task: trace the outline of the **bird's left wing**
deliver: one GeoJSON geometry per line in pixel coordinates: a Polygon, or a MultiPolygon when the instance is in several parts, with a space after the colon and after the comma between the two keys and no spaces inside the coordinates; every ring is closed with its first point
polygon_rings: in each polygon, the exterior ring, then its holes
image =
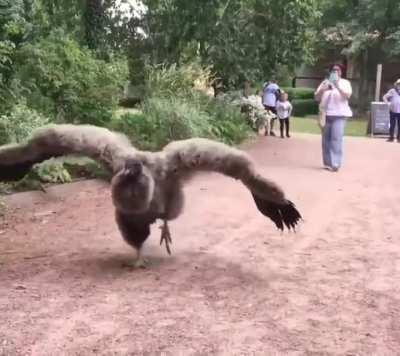
{"type": "Polygon", "coordinates": [[[134,156],[136,151],[127,138],[119,133],[116,133],[104,128],[88,125],[72,125],[65,124],[61,125],[50,125],[37,129],[27,141],[19,144],[13,144],[5,145],[0,147],[0,181],[14,181],[23,178],[30,170],[34,164],[42,162],[50,158],[73,154],[90,157],[102,164],[111,172],[116,172],[122,167],[130,156],[134,156]]]}
{"type": "Polygon", "coordinates": [[[300,214],[292,202],[286,198],[284,193],[278,185],[262,176],[257,172],[251,159],[246,153],[238,149],[230,147],[222,143],[211,140],[198,138],[175,141],[164,147],[163,151],[166,157],[168,169],[171,175],[176,175],[177,179],[188,177],[199,171],[211,171],[218,172],[236,179],[240,180],[251,192],[257,207],[260,212],[272,220],[279,229],[283,230],[285,226],[289,230],[295,228],[301,218],[300,214]]]}

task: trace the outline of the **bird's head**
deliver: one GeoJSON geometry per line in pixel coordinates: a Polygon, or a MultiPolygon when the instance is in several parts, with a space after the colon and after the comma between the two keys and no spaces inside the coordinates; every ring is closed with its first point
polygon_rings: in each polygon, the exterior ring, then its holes
{"type": "Polygon", "coordinates": [[[154,179],[149,169],[139,159],[131,158],[126,160],[124,165],[120,171],[113,177],[111,182],[112,190],[112,199],[114,204],[117,209],[123,212],[135,214],[143,213],[147,211],[153,198],[154,190],[154,179]]]}

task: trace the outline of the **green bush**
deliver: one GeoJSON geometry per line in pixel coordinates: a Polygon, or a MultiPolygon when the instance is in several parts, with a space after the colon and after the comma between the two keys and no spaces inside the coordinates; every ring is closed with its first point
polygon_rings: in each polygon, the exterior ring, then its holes
{"type": "Polygon", "coordinates": [[[33,130],[48,123],[49,119],[40,114],[36,111],[27,107],[25,103],[21,103],[14,106],[9,114],[0,116],[0,144],[13,143],[21,142],[31,134],[33,130]]]}
{"type": "Polygon", "coordinates": [[[201,111],[189,102],[179,98],[169,98],[171,99],[153,97],[146,100],[143,104],[143,114],[125,114],[114,121],[112,127],[127,134],[138,147],[145,149],[156,150],[173,140],[184,139],[197,136],[208,137],[212,135],[211,126],[209,122],[210,118],[206,113],[201,111]]]}
{"type": "Polygon", "coordinates": [[[230,144],[238,143],[250,135],[251,129],[248,125],[238,109],[204,94],[203,90],[207,88],[211,80],[210,71],[194,64],[179,67],[175,66],[147,67],[147,79],[145,96],[141,106],[141,112],[129,113],[116,115],[109,127],[115,130],[120,131],[128,135],[136,146],[143,149],[157,150],[173,140],[186,139],[192,137],[202,137],[215,139],[230,144]]]}
{"type": "Polygon", "coordinates": [[[109,128],[125,133],[132,141],[136,147],[143,149],[158,150],[171,141],[196,137],[212,138],[228,144],[238,143],[250,135],[251,130],[237,108],[230,107],[214,99],[201,94],[196,94],[187,99],[172,97],[168,99],[156,97],[148,98],[143,104],[143,112],[123,114],[113,120],[109,128]]]}
{"type": "Polygon", "coordinates": [[[314,89],[310,88],[300,87],[294,88],[288,87],[284,87],[281,89],[288,93],[289,99],[290,101],[300,99],[314,99],[314,89]]]}
{"type": "Polygon", "coordinates": [[[26,89],[25,94],[28,106],[53,117],[57,117],[58,121],[104,125],[111,119],[112,114],[118,103],[118,99],[122,92],[122,87],[127,77],[127,67],[125,62],[116,60],[110,63],[96,59],[90,50],[81,47],[73,40],[66,38],[59,39],[54,36],[42,40],[37,43],[25,45],[19,49],[17,57],[17,65],[19,69],[15,76],[24,84],[26,89]]]}
{"type": "Polygon", "coordinates": [[[198,63],[190,63],[190,64],[179,66],[174,65],[168,66],[161,65],[159,66],[148,66],[146,69],[146,89],[145,89],[147,97],[180,97],[187,98],[196,93],[196,88],[203,88],[211,83],[211,72],[206,68],[201,67],[198,63]]]}
{"type": "Polygon", "coordinates": [[[245,118],[237,107],[229,105],[218,100],[200,94],[198,97],[200,104],[211,118],[210,121],[213,135],[220,141],[231,145],[239,143],[249,137],[252,131],[245,118]]]}
{"type": "Polygon", "coordinates": [[[291,102],[293,106],[293,115],[296,116],[301,116],[299,117],[310,115],[314,115],[318,114],[318,103],[313,99],[295,99],[297,100],[292,100],[291,102]]]}

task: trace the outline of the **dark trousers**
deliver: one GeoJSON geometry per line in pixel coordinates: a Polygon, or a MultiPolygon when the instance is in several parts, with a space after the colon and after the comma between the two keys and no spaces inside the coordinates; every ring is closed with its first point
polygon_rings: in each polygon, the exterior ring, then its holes
{"type": "Polygon", "coordinates": [[[400,137],[400,113],[398,113],[390,112],[390,139],[394,139],[394,136],[396,124],[397,121],[397,138],[399,141],[400,137]]]}
{"type": "Polygon", "coordinates": [[[282,138],[284,135],[284,129],[285,127],[286,135],[288,138],[289,136],[289,118],[284,118],[286,119],[279,119],[280,125],[280,133],[282,138]]]}

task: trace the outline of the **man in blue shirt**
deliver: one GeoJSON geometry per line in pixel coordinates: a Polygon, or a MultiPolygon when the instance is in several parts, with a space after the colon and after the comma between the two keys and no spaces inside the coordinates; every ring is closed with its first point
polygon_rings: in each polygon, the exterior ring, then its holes
{"type": "MultiPolygon", "coordinates": [[[[262,102],[264,106],[265,109],[270,111],[274,114],[276,115],[276,105],[278,97],[279,97],[280,89],[275,79],[271,79],[269,82],[265,83],[263,87],[262,102]]],[[[275,137],[275,133],[273,132],[273,128],[276,117],[272,119],[271,118],[270,131],[270,135],[275,137]]]]}

